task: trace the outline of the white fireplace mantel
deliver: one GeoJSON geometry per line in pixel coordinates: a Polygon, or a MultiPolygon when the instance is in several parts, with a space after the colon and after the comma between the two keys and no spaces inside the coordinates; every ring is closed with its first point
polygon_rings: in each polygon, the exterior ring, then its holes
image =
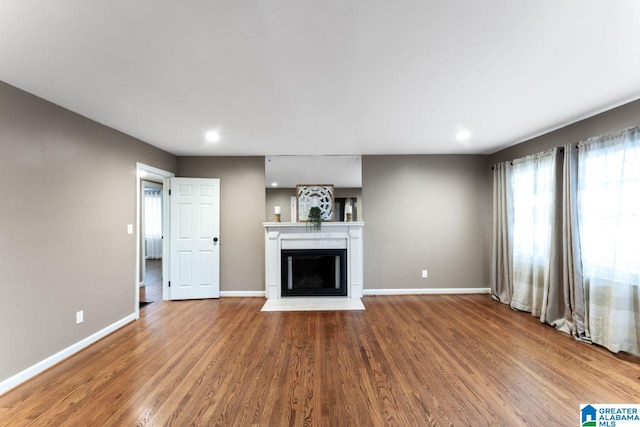
{"type": "Polygon", "coordinates": [[[347,249],[347,298],[361,298],[363,294],[363,232],[364,222],[328,222],[322,223],[320,232],[308,231],[306,223],[302,222],[294,223],[267,222],[263,224],[265,231],[265,268],[266,298],[271,299],[281,299],[281,249],[347,249]]]}

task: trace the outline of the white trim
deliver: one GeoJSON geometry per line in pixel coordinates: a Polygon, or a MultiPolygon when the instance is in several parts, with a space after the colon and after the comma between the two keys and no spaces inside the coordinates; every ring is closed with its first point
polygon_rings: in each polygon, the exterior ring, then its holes
{"type": "Polygon", "coordinates": [[[175,174],[169,173],[163,180],[162,212],[163,230],[163,239],[162,274],[162,287],[163,285],[162,296],[162,300],[169,300],[169,296],[170,260],[170,223],[171,219],[170,214],[170,201],[169,194],[171,187],[171,178],[175,177],[175,174]]]}
{"type": "MultiPolygon", "coordinates": [[[[419,288],[415,289],[364,289],[364,296],[387,295],[420,295],[427,294],[431,295],[452,294],[491,294],[491,288],[419,288]]],[[[220,297],[266,297],[266,291],[220,291],[220,297]]]]}
{"type": "Polygon", "coordinates": [[[386,295],[422,295],[426,294],[428,295],[451,294],[488,294],[491,292],[490,288],[418,288],[414,289],[364,289],[363,292],[365,296],[386,295]]]}
{"type": "MultiPolygon", "coordinates": [[[[152,166],[140,162],[136,162],[137,170],[144,170],[144,171],[165,178],[163,177],[170,176],[174,176],[176,175],[172,172],[171,172],[152,166]]],[[[148,178],[144,180],[149,180],[149,178],[148,178]]]]}
{"type": "Polygon", "coordinates": [[[263,226],[265,230],[265,289],[267,298],[281,298],[281,252],[283,248],[305,249],[310,248],[347,248],[347,298],[362,298],[363,280],[363,232],[364,222],[358,221],[353,222],[327,222],[322,224],[322,231],[309,233],[304,222],[288,223],[264,222],[263,226]]]}
{"type": "Polygon", "coordinates": [[[131,322],[135,321],[137,316],[133,313],[78,342],[39,362],[32,366],[5,380],[0,383],[0,395],[5,393],[28,380],[75,354],[131,322]]]}
{"type": "Polygon", "coordinates": [[[220,297],[260,297],[265,298],[266,296],[266,292],[264,291],[220,291],[220,297]]]}

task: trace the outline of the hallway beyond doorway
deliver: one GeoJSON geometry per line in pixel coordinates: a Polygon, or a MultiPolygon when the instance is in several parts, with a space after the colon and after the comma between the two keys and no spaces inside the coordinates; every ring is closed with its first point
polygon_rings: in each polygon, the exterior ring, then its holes
{"type": "Polygon", "coordinates": [[[162,259],[151,259],[149,260],[145,260],[145,268],[146,270],[144,286],[140,287],[140,298],[139,300],[141,303],[146,302],[148,303],[162,300],[162,259]]]}

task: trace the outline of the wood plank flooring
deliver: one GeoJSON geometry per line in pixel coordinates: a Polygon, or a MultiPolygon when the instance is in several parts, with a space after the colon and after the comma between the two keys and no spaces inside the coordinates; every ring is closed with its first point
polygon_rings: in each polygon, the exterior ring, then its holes
{"type": "Polygon", "coordinates": [[[162,260],[145,260],[145,285],[139,288],[140,296],[139,302],[147,302],[162,301],[162,260]]]}
{"type": "Polygon", "coordinates": [[[514,426],[578,426],[580,403],[640,403],[640,365],[635,357],[617,356],[600,347],[583,344],[524,313],[515,312],[485,295],[449,296],[391,296],[362,298],[367,311],[311,312],[261,312],[263,298],[226,298],[218,300],[167,302],[158,301],[141,311],[141,318],[25,384],[0,397],[0,426],[117,426],[206,425],[237,426],[468,426],[491,425],[514,426]]]}

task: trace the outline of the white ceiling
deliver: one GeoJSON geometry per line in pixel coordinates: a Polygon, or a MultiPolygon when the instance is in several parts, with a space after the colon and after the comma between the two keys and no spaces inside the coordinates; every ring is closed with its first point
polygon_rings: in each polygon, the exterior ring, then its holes
{"type": "Polygon", "coordinates": [[[431,0],[215,0],[0,0],[0,80],[178,155],[279,155],[429,153],[489,153],[640,97],[640,2],[635,0],[517,0],[431,0]],[[218,128],[223,140],[214,144],[204,142],[204,132],[218,128]],[[473,133],[468,142],[457,142],[454,134],[465,127],[473,133]]]}

